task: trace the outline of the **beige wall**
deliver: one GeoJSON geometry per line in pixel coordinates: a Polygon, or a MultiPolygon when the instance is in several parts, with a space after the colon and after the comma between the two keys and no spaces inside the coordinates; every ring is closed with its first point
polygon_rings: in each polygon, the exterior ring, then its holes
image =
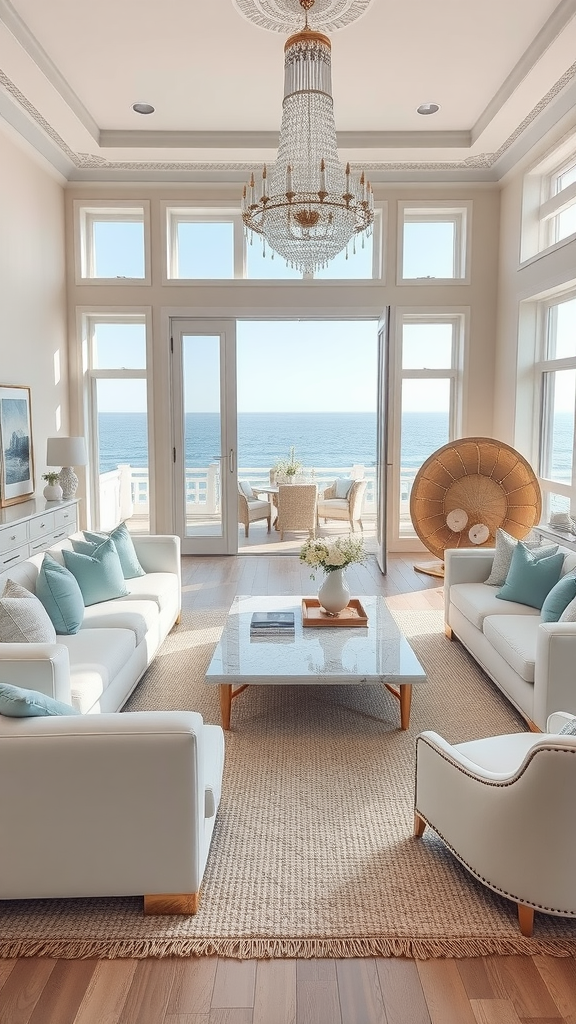
{"type": "Polygon", "coordinates": [[[62,186],[12,139],[0,131],[0,383],[31,386],[31,396],[36,492],[41,493],[43,486],[41,475],[45,470],[45,438],[60,431],[68,433],[68,392],[64,236],[64,192],[62,186]]]}
{"type": "Polygon", "coordinates": [[[78,351],[71,394],[74,431],[82,432],[82,369],[78,346],[77,325],[79,312],[119,309],[150,310],[153,330],[152,349],[154,462],[156,467],[156,530],[172,530],[170,463],[169,384],[169,348],[167,334],[169,315],[208,317],[263,317],[309,315],[344,317],[378,316],[385,306],[436,309],[469,309],[468,349],[465,369],[464,434],[490,435],[492,431],[492,409],[495,356],[499,192],[496,186],[465,187],[459,184],[451,186],[377,186],[376,199],[387,203],[386,282],[290,282],[224,281],[213,284],[202,282],[193,285],[163,283],[164,246],[162,202],[221,201],[239,207],[240,186],[184,188],[159,185],[155,186],[94,185],[70,188],[66,192],[69,315],[71,351],[78,351]],[[73,199],[88,203],[97,200],[150,201],[152,270],[151,285],[77,284],[75,280],[73,199]],[[396,280],[397,201],[402,200],[473,201],[472,226],[471,283],[446,286],[397,285],[396,280]]]}

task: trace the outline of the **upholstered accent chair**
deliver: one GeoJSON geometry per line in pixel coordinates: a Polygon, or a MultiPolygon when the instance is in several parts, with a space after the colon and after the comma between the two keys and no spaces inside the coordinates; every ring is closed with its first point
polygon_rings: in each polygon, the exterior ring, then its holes
{"type": "Polygon", "coordinates": [[[345,497],[338,497],[337,493],[339,484],[337,480],[330,487],[326,488],[318,499],[317,510],[318,524],[321,518],[326,523],[328,519],[343,520],[349,523],[352,531],[355,532],[355,525],[357,521],[363,532],[362,515],[362,506],[367,484],[366,479],[352,481],[345,497]]]}
{"type": "Polygon", "coordinates": [[[272,506],[270,502],[259,498],[252,490],[250,483],[247,481],[238,481],[238,521],[245,527],[245,537],[248,538],[250,524],[254,522],[267,519],[267,532],[271,531],[272,510],[272,506]]]}
{"type": "Polygon", "coordinates": [[[576,887],[574,883],[574,866],[576,862],[576,816],[573,812],[576,783],[576,734],[562,734],[562,728],[575,729],[576,717],[565,712],[556,712],[548,717],[546,734],[529,732],[491,737],[452,745],[436,733],[426,731],[417,736],[416,750],[417,754],[414,833],[420,837],[428,824],[470,873],[495,892],[517,903],[520,931],[527,937],[532,936],[535,911],[561,916],[576,918],[576,887]]]}
{"type": "Polygon", "coordinates": [[[315,537],[316,522],[317,484],[280,484],[278,496],[278,527],[280,531],[280,539],[283,540],[285,532],[294,532],[307,531],[311,539],[315,537]]]}

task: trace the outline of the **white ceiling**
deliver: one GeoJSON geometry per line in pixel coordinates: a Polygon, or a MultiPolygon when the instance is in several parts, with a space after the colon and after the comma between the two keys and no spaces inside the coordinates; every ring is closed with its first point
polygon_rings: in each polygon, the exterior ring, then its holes
{"type": "MultiPolygon", "coordinates": [[[[262,29],[245,19],[230,0],[51,0],[0,0],[0,124],[20,133],[69,180],[243,180],[251,166],[275,158],[283,88],[283,35],[262,29]],[[142,117],[131,110],[136,100],[154,104],[155,114],[142,117]]],[[[552,125],[576,105],[576,0],[372,0],[362,17],[332,34],[333,92],[341,158],[368,167],[372,181],[429,179],[496,180],[552,125]],[[430,101],[440,104],[440,111],[431,117],[417,114],[417,105],[430,101]]],[[[303,23],[298,0],[293,1],[295,29],[303,23]]]]}

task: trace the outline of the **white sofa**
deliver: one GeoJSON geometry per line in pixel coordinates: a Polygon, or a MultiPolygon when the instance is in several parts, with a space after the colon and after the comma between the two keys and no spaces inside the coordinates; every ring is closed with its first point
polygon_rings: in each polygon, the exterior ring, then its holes
{"type": "MultiPolygon", "coordinates": [[[[445,626],[447,635],[457,637],[496,684],[532,727],[545,731],[548,716],[561,709],[576,715],[576,622],[541,623],[540,611],[532,607],[495,598],[500,587],[489,586],[484,582],[490,575],[495,549],[482,548],[474,549],[446,549],[444,586],[445,626]]],[[[562,575],[576,568],[576,552],[560,547],[565,556],[562,575]]]]}
{"type": "MultiPolygon", "coordinates": [[[[201,714],[189,711],[116,713],[125,702],[179,616],[181,604],[180,547],[177,536],[135,536],[134,547],[146,575],[126,581],[131,595],[88,607],[78,634],[57,637],[56,644],[0,643],[0,681],[46,693],[85,712],[79,715],[23,718],[0,717],[0,809],[2,840],[0,847],[0,899],[143,895],[146,913],[197,913],[200,888],[220,800],[224,758],[224,738],[221,726],[204,724],[201,714]]],[[[42,553],[17,564],[0,576],[0,593],[7,577],[34,591],[42,553]]],[[[60,561],[62,548],[72,547],[68,539],[49,552],[60,561]]]]}
{"type": "MultiPolygon", "coordinates": [[[[135,535],[132,540],[145,575],[125,581],[131,595],[86,607],[82,627],[75,635],[58,635],[56,644],[0,643],[0,681],[36,690],[76,707],[82,713],[114,712],[120,710],[155,655],[160,645],[179,617],[181,608],[181,571],[179,538],[171,535],[135,535]]],[[[44,557],[44,551],[14,565],[0,575],[0,594],[8,577],[35,593],[37,576],[44,557]]],[[[69,538],[47,552],[63,565],[62,549],[73,549],[69,538]]]]}

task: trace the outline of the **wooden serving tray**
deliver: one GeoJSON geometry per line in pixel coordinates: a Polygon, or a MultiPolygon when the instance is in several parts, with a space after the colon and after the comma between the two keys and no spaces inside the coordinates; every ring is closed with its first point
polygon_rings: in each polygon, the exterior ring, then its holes
{"type": "Polygon", "coordinates": [[[338,626],[343,627],[358,626],[365,627],[368,623],[368,618],[365,610],[359,599],[352,598],[347,607],[336,616],[328,614],[321,606],[317,598],[303,597],[302,602],[302,621],[303,627],[312,626],[338,626]]]}

